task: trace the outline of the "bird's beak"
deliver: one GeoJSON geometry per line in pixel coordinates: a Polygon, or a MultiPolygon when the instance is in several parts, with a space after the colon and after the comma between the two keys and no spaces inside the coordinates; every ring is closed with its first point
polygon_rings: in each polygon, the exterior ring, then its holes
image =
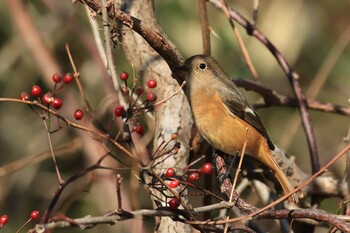
{"type": "Polygon", "coordinates": [[[177,71],[184,72],[189,72],[190,71],[190,67],[184,65],[182,66],[175,67],[176,72],[177,71]]]}
{"type": "Polygon", "coordinates": [[[191,69],[190,68],[190,67],[184,65],[182,66],[178,66],[173,69],[173,72],[175,76],[176,77],[182,81],[183,81],[187,78],[186,77],[189,73],[191,69]]]}

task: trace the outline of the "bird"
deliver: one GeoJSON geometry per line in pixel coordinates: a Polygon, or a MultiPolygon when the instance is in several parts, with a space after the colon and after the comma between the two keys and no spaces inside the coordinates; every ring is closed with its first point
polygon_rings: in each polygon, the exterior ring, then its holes
{"type": "MultiPolygon", "coordinates": [[[[207,142],[215,149],[233,156],[242,151],[245,140],[247,139],[245,154],[251,156],[269,168],[277,179],[285,194],[292,192],[294,188],[283,171],[274,158],[272,153],[277,148],[271,140],[259,116],[252,106],[248,103],[247,99],[213,57],[209,55],[200,54],[192,56],[185,60],[183,65],[175,68],[186,82],[186,88],[185,93],[189,101],[194,121],[196,127],[207,142]]],[[[298,203],[298,197],[295,193],[288,199],[293,203],[298,203]]]]}

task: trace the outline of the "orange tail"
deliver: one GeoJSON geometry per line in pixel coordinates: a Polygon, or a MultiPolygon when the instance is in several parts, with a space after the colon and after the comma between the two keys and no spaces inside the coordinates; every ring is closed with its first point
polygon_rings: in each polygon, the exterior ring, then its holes
{"type": "MultiPolygon", "coordinates": [[[[273,156],[270,150],[268,150],[269,152],[265,150],[263,150],[263,156],[259,156],[259,160],[264,164],[270,168],[274,174],[281,186],[285,194],[287,194],[293,191],[295,189],[289,181],[287,177],[278,164],[273,157],[273,156]]],[[[293,195],[289,197],[289,201],[294,203],[298,203],[299,202],[298,197],[296,193],[293,194],[293,195]]]]}
{"type": "MultiPolygon", "coordinates": [[[[277,167],[276,167],[274,171],[275,175],[279,182],[285,194],[292,192],[294,189],[294,188],[289,181],[287,177],[282,170],[277,164],[274,160],[274,163],[275,162],[277,167]]],[[[289,201],[294,202],[292,203],[297,203],[299,202],[298,197],[296,193],[293,194],[293,195],[289,197],[289,201]]]]}

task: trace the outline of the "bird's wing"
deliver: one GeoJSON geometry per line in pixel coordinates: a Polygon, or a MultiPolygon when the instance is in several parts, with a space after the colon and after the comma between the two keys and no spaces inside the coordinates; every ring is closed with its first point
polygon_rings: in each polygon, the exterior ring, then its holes
{"type": "Polygon", "coordinates": [[[229,111],[231,113],[250,124],[253,127],[262,135],[264,136],[271,150],[272,150],[276,149],[273,143],[269,137],[263,124],[259,116],[256,112],[252,106],[250,106],[245,97],[240,92],[236,86],[232,85],[231,87],[236,90],[228,92],[224,90],[219,90],[222,92],[220,96],[221,96],[225,105],[229,111]]]}

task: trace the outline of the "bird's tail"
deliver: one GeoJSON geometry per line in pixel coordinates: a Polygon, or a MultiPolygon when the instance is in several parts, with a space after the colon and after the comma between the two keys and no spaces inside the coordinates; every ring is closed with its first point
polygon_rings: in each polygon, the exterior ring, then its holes
{"type": "MultiPolygon", "coordinates": [[[[294,188],[291,184],[287,177],[280,167],[278,166],[276,162],[275,162],[278,167],[278,169],[274,170],[276,178],[277,178],[285,194],[287,194],[293,191],[294,189],[294,188]]],[[[299,202],[298,197],[296,193],[295,193],[289,197],[289,201],[294,202],[292,203],[297,203],[299,202]]]]}
{"type": "MultiPolygon", "coordinates": [[[[295,189],[294,188],[285,174],[281,168],[275,160],[270,150],[267,152],[267,150],[264,150],[265,153],[269,153],[267,154],[269,155],[262,156],[260,159],[264,160],[264,164],[268,166],[272,171],[280,184],[285,194],[287,194],[293,191],[295,189]]],[[[294,203],[298,203],[299,201],[298,197],[296,193],[295,193],[289,197],[289,201],[294,203]]]]}

